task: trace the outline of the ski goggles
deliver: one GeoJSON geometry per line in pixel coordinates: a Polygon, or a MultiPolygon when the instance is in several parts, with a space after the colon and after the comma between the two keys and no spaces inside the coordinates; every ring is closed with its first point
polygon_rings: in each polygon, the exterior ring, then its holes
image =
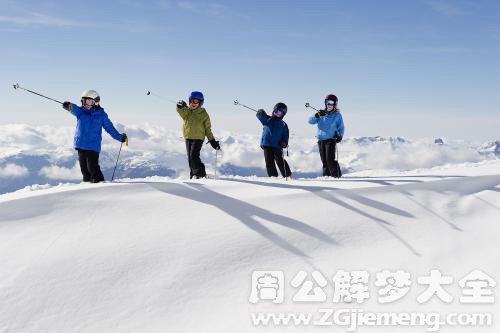
{"type": "Polygon", "coordinates": [[[282,110],[276,109],[274,111],[273,109],[273,114],[278,117],[283,117],[285,113],[282,110]]]}
{"type": "Polygon", "coordinates": [[[82,98],[81,103],[82,101],[82,105],[90,105],[92,106],[96,104],[95,100],[91,98],[82,98]]]}
{"type": "Polygon", "coordinates": [[[199,105],[200,103],[201,102],[197,99],[193,99],[189,101],[190,104],[194,104],[199,105]]]}
{"type": "Polygon", "coordinates": [[[335,101],[331,100],[325,100],[325,105],[330,105],[334,106],[335,105],[335,101]]]}

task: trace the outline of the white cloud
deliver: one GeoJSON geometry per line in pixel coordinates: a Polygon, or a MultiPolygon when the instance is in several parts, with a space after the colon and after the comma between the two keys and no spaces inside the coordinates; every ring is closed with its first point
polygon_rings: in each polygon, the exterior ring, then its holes
{"type": "Polygon", "coordinates": [[[10,23],[19,26],[28,26],[32,25],[43,26],[68,27],[81,26],[78,22],[48,15],[34,12],[26,16],[8,16],[4,15],[0,16],[0,22],[10,23]]]}
{"type": "Polygon", "coordinates": [[[196,4],[194,2],[190,1],[179,1],[177,4],[180,8],[189,10],[193,10],[197,8],[196,4]]]}
{"type": "Polygon", "coordinates": [[[428,1],[427,3],[434,11],[449,17],[463,16],[466,13],[461,9],[455,5],[448,2],[443,1],[439,0],[431,0],[433,1],[428,1]]]}
{"type": "Polygon", "coordinates": [[[0,28],[0,32],[19,32],[22,30],[15,28],[0,28]]]}
{"type": "Polygon", "coordinates": [[[22,166],[12,163],[10,163],[2,167],[0,167],[0,178],[19,178],[26,177],[29,173],[28,169],[23,165],[22,166]]]}
{"type": "Polygon", "coordinates": [[[192,1],[185,0],[177,2],[177,6],[182,9],[205,14],[212,16],[221,16],[227,9],[227,7],[221,4],[215,3],[196,3],[192,1]]]}
{"type": "MultiPolygon", "coordinates": [[[[72,139],[74,130],[74,126],[36,126],[19,124],[15,125],[0,125],[0,193],[17,189],[23,186],[38,183],[65,181],[81,181],[81,175],[77,161],[78,157],[73,147],[72,139]],[[22,177],[22,184],[14,177],[22,177]]],[[[340,164],[347,172],[371,172],[375,170],[396,170],[401,171],[430,168],[453,164],[473,163],[500,158],[500,141],[474,142],[459,140],[444,139],[444,144],[434,144],[434,138],[412,140],[395,137],[352,137],[348,134],[340,146],[340,164]]],[[[119,162],[119,174],[134,177],[159,175],[169,170],[169,176],[175,177],[185,175],[188,169],[184,140],[180,130],[173,130],[150,124],[144,124],[140,126],[125,126],[116,124],[120,131],[128,133],[131,145],[122,149],[119,162]]],[[[233,129],[229,131],[220,131],[216,128],[215,136],[221,141],[222,149],[219,153],[217,159],[219,174],[238,175],[265,174],[263,153],[259,145],[261,128],[249,134],[233,129]]],[[[321,170],[321,163],[314,135],[302,136],[292,132],[290,144],[290,154],[286,157],[296,175],[311,176],[317,175],[321,170]]],[[[108,179],[115,165],[119,147],[119,143],[104,133],[100,164],[102,169],[108,179]]],[[[201,153],[208,172],[213,173],[215,161],[215,151],[208,145],[204,145],[201,153]]],[[[487,122],[478,122],[485,126],[487,122]]]]}
{"type": "Polygon", "coordinates": [[[78,180],[82,178],[78,164],[74,164],[76,165],[71,169],[54,165],[42,168],[39,173],[40,176],[43,176],[49,179],[58,180],[78,180]]]}

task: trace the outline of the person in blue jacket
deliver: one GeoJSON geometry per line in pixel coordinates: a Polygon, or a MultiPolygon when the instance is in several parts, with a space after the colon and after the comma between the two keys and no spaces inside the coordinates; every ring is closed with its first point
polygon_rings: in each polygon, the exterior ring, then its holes
{"type": "Polygon", "coordinates": [[[97,183],[105,180],[99,165],[99,155],[101,150],[102,134],[102,127],[117,141],[124,142],[129,141],[125,133],[121,134],[116,130],[108,116],[104,110],[100,105],[100,96],[95,90],[86,90],[81,97],[81,107],[67,101],[63,103],[63,107],[77,118],[77,124],[74,139],[74,147],[78,152],[80,168],[82,173],[84,182],[88,182],[97,183]]]}
{"type": "Polygon", "coordinates": [[[317,124],[317,134],[319,151],[323,169],[323,176],[328,176],[340,178],[342,174],[338,162],[335,157],[336,148],[336,144],[342,141],[344,133],[344,125],[342,117],[338,109],[338,100],[337,96],[331,94],[326,96],[324,103],[325,103],[325,109],[318,112],[308,120],[309,124],[317,124]]]}
{"type": "Polygon", "coordinates": [[[287,106],[283,103],[277,103],[273,109],[272,116],[268,116],[264,109],[259,109],[257,113],[257,117],[263,126],[263,131],[261,141],[261,147],[264,151],[265,160],[267,173],[269,177],[278,177],[278,172],[276,168],[276,163],[283,177],[291,177],[291,171],[289,166],[283,156],[283,149],[288,147],[289,134],[288,125],[283,121],[283,117],[287,114],[287,106]]]}

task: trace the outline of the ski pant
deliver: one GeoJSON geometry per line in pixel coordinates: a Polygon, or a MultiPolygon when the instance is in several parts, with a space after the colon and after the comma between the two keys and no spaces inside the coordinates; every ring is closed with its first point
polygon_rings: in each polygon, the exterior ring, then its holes
{"type": "Polygon", "coordinates": [[[95,183],[99,182],[104,181],[104,177],[101,171],[99,164],[99,152],[89,150],[77,149],[78,152],[80,168],[82,173],[84,182],[90,182],[95,183]]]}
{"type": "Polygon", "coordinates": [[[265,159],[267,173],[269,177],[278,177],[278,172],[276,168],[276,164],[277,164],[281,174],[284,177],[291,177],[291,171],[289,165],[283,157],[283,150],[280,148],[266,147],[262,147],[264,151],[264,155],[265,159]]]}
{"type": "Polygon", "coordinates": [[[337,177],[337,178],[341,176],[340,168],[335,156],[336,150],[336,141],[333,139],[326,140],[322,140],[318,141],[318,145],[321,159],[322,162],[323,176],[328,176],[337,177]]]}
{"type": "Polygon", "coordinates": [[[190,170],[190,178],[197,177],[199,178],[206,177],[205,165],[202,162],[200,158],[200,153],[204,140],[192,139],[186,139],[186,148],[190,170]]]}

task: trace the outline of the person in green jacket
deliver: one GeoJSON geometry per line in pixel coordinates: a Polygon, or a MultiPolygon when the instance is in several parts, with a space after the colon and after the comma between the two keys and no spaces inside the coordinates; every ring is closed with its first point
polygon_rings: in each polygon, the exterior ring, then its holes
{"type": "Polygon", "coordinates": [[[205,137],[207,137],[212,147],[216,150],[220,150],[220,146],[219,141],[215,140],[211,128],[211,123],[210,118],[206,110],[202,106],[204,101],[204,97],[202,93],[194,90],[189,97],[189,107],[184,100],[180,100],[177,104],[177,111],[183,120],[184,121],[183,130],[183,135],[185,139],[187,153],[190,170],[190,178],[194,178],[197,179],[206,177],[205,165],[202,162],[200,158],[200,153],[205,137]]]}

